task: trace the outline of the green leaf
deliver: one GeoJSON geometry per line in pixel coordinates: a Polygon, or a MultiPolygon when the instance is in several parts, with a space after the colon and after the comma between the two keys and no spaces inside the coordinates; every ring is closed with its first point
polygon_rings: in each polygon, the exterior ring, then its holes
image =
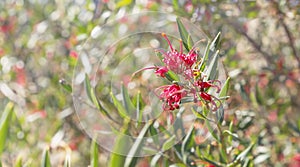
{"type": "Polygon", "coordinates": [[[191,108],[194,115],[198,118],[204,120],[208,119],[207,118],[206,116],[199,112],[197,112],[193,107],[191,108]]]}
{"type": "Polygon", "coordinates": [[[173,135],[163,144],[162,149],[162,151],[165,151],[169,149],[173,146],[175,145],[176,137],[177,136],[173,135]]]}
{"type": "Polygon", "coordinates": [[[129,136],[127,135],[129,132],[129,127],[130,119],[124,119],[123,127],[121,128],[120,132],[117,137],[114,147],[112,152],[108,163],[108,167],[116,167],[123,166],[125,162],[126,158],[127,157],[123,155],[127,155],[130,146],[131,145],[127,144],[131,142],[129,136]]]}
{"type": "Polygon", "coordinates": [[[150,167],[154,167],[158,166],[158,162],[159,160],[162,156],[162,154],[161,153],[157,153],[151,160],[150,165],[150,167]]]}
{"type": "Polygon", "coordinates": [[[213,129],[212,125],[211,127],[211,122],[207,120],[205,120],[205,123],[208,130],[214,139],[216,139],[219,143],[220,141],[220,140],[217,135],[215,131],[215,129],[213,129]]]}
{"type": "Polygon", "coordinates": [[[251,151],[254,145],[254,143],[251,143],[247,148],[236,157],[235,161],[242,161],[246,158],[247,154],[251,151]]]}
{"type": "Polygon", "coordinates": [[[124,108],[125,106],[126,113],[128,113],[132,114],[133,111],[134,113],[135,109],[135,108],[131,100],[130,99],[127,88],[125,87],[123,83],[122,82],[121,91],[123,99],[122,100],[124,108]]]}
{"type": "Polygon", "coordinates": [[[154,128],[153,124],[152,124],[149,129],[149,132],[155,144],[159,144],[158,132],[156,128],[154,128]]]}
{"type": "MultiPolygon", "coordinates": [[[[22,167],[23,162],[22,164],[22,158],[19,156],[17,159],[14,167],[22,167]]],[[[1,161],[0,163],[1,164],[1,161]]],[[[0,166],[1,167],[1,165],[0,166]]]]}
{"type": "Polygon", "coordinates": [[[169,70],[168,71],[165,75],[167,79],[171,82],[175,81],[179,82],[180,79],[179,79],[178,75],[173,72],[174,71],[169,70]]]}
{"type": "Polygon", "coordinates": [[[138,156],[138,155],[140,151],[142,146],[145,139],[146,138],[144,138],[148,130],[152,124],[152,121],[148,121],[140,132],[134,143],[131,148],[128,154],[127,153],[127,157],[125,161],[124,167],[130,167],[134,158],[137,159],[134,157],[138,156]]]}
{"type": "Polygon", "coordinates": [[[194,138],[193,140],[194,134],[193,136],[194,132],[194,126],[191,126],[187,134],[184,138],[181,146],[181,153],[183,156],[184,157],[183,160],[184,163],[187,163],[187,156],[186,152],[194,145],[194,138]]]}
{"type": "Polygon", "coordinates": [[[219,45],[220,38],[221,32],[219,32],[213,40],[210,45],[210,50],[212,51],[216,51],[218,49],[219,45]]]}
{"type": "Polygon", "coordinates": [[[228,77],[221,89],[220,94],[219,92],[219,97],[225,97],[227,95],[229,88],[230,79],[232,78],[228,77]]]}
{"type": "Polygon", "coordinates": [[[117,99],[112,92],[110,94],[112,99],[115,106],[115,108],[116,106],[119,114],[122,118],[128,118],[128,116],[126,110],[123,106],[121,102],[117,100],[117,99]]]}
{"type": "Polygon", "coordinates": [[[198,71],[199,69],[202,73],[203,71],[204,70],[209,57],[211,52],[210,53],[210,49],[209,49],[211,44],[212,43],[208,42],[204,52],[204,57],[203,57],[201,62],[198,68],[198,71]]]}
{"type": "Polygon", "coordinates": [[[219,51],[216,51],[212,58],[212,59],[209,63],[209,65],[206,72],[207,78],[206,76],[204,81],[210,80],[214,80],[216,78],[218,69],[217,68],[219,58],[218,53],[219,55],[219,51]]]}
{"type": "Polygon", "coordinates": [[[132,2],[132,0],[119,0],[116,4],[116,8],[118,8],[130,5],[132,2]]]}
{"type": "Polygon", "coordinates": [[[42,156],[42,158],[41,167],[51,167],[50,159],[49,154],[49,148],[46,148],[43,153],[42,156]]]}
{"type": "Polygon", "coordinates": [[[99,155],[98,146],[96,142],[96,141],[95,137],[92,141],[91,147],[90,152],[91,150],[90,154],[91,160],[90,164],[91,163],[90,167],[98,167],[99,161],[99,155]]]}
{"type": "Polygon", "coordinates": [[[107,111],[101,106],[100,102],[97,98],[93,87],[91,87],[90,81],[88,76],[89,75],[85,74],[85,90],[90,101],[95,105],[97,109],[105,115],[109,117],[109,118],[113,120],[107,111]]]}
{"type": "Polygon", "coordinates": [[[69,93],[72,93],[72,86],[65,81],[64,79],[60,79],[59,82],[62,87],[69,93]]]}
{"type": "MultiPolygon", "coordinates": [[[[229,125],[229,128],[228,129],[230,133],[233,133],[233,121],[231,121],[229,125]]],[[[228,141],[231,146],[232,144],[232,142],[233,136],[231,135],[228,136],[228,141]]]]}
{"type": "Polygon", "coordinates": [[[180,19],[178,18],[176,18],[177,24],[181,39],[182,39],[184,47],[185,47],[187,51],[190,51],[191,50],[193,46],[193,42],[185,27],[182,23],[180,19]]]}
{"type": "Polygon", "coordinates": [[[216,119],[217,119],[219,124],[221,124],[223,122],[224,118],[224,111],[223,104],[220,104],[220,105],[217,110],[216,113],[216,119]]]}
{"type": "Polygon", "coordinates": [[[179,8],[178,0],[172,0],[172,3],[175,10],[178,10],[179,8]]]}
{"type": "Polygon", "coordinates": [[[14,110],[14,104],[11,102],[9,102],[6,106],[3,113],[1,117],[0,124],[0,155],[1,155],[4,149],[5,145],[8,135],[9,128],[9,124],[12,118],[13,108],[14,110]]]}

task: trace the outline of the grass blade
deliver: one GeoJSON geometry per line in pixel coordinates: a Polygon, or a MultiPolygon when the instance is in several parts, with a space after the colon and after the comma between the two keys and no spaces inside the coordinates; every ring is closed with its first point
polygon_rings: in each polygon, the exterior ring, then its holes
{"type": "Polygon", "coordinates": [[[192,49],[193,43],[192,39],[191,38],[183,24],[179,18],[176,18],[176,20],[177,24],[181,39],[182,39],[184,47],[185,47],[187,51],[190,51],[192,49]]]}

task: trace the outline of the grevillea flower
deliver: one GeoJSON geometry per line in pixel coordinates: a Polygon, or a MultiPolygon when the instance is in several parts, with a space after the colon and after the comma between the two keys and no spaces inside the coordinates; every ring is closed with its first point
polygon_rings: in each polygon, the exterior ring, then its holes
{"type": "Polygon", "coordinates": [[[193,47],[187,54],[183,53],[183,45],[182,40],[179,40],[180,44],[180,50],[178,51],[173,47],[171,43],[166,34],[162,33],[162,35],[166,40],[168,44],[170,49],[166,52],[160,51],[163,55],[163,60],[164,65],[159,67],[155,66],[142,68],[133,74],[133,76],[137,73],[141,71],[146,70],[153,69],[155,74],[161,77],[165,77],[168,70],[172,71],[179,76],[183,76],[184,81],[176,81],[179,83],[174,83],[170,85],[165,85],[158,88],[155,91],[157,95],[163,102],[163,111],[171,111],[179,108],[182,98],[188,95],[192,96],[194,99],[194,103],[200,102],[208,107],[213,111],[215,111],[222,105],[220,99],[207,92],[211,88],[215,88],[217,93],[221,92],[220,91],[221,82],[218,80],[214,80],[204,81],[206,76],[202,72],[198,66],[202,61],[197,59],[198,55],[193,47]],[[157,92],[158,89],[161,93],[159,95],[157,92]]]}
{"type": "Polygon", "coordinates": [[[164,67],[157,67],[156,71],[155,69],[155,74],[156,74],[162,77],[165,77],[165,75],[168,71],[167,67],[163,66],[164,67]]]}
{"type": "Polygon", "coordinates": [[[163,107],[164,111],[168,111],[178,109],[179,107],[180,102],[182,98],[185,94],[183,90],[180,86],[176,84],[171,84],[173,85],[166,85],[159,88],[157,89],[163,89],[162,93],[159,96],[160,99],[164,101],[164,103],[163,107]]]}
{"type": "Polygon", "coordinates": [[[194,96],[194,102],[195,102],[199,101],[199,97],[200,98],[206,102],[212,103],[211,104],[211,108],[214,112],[215,111],[218,109],[218,106],[216,102],[214,101],[219,101],[220,103],[220,100],[216,97],[206,92],[207,90],[208,89],[212,87],[216,88],[218,90],[215,92],[219,93],[220,92],[220,88],[221,82],[219,80],[207,81],[202,81],[202,79],[201,79],[197,81],[196,81],[194,85],[197,90],[192,90],[191,92],[194,96]],[[214,82],[217,82],[219,85],[214,84],[214,82]]]}
{"type": "Polygon", "coordinates": [[[197,55],[193,48],[192,48],[188,54],[184,54],[183,51],[183,45],[182,40],[179,40],[180,44],[180,48],[179,52],[175,49],[173,47],[170,41],[166,35],[167,34],[162,33],[162,35],[166,40],[167,41],[170,48],[170,50],[166,52],[161,52],[163,55],[164,56],[163,61],[168,69],[173,71],[177,74],[182,75],[186,78],[189,79],[191,79],[193,75],[192,71],[192,67],[193,65],[197,60],[197,55]]]}

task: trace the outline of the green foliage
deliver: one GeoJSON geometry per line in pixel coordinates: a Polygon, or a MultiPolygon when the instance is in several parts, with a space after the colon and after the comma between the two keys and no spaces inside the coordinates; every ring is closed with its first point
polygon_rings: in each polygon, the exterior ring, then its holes
{"type": "Polygon", "coordinates": [[[11,102],[9,102],[6,106],[4,112],[2,114],[0,122],[0,137],[1,135],[0,142],[0,155],[1,155],[5,147],[6,140],[7,140],[9,129],[9,125],[11,121],[12,116],[14,109],[14,104],[11,102]]]}
{"type": "Polygon", "coordinates": [[[41,160],[41,167],[51,167],[51,165],[49,153],[49,149],[45,149],[43,152],[41,160]]]}
{"type": "Polygon", "coordinates": [[[91,161],[90,166],[93,167],[98,167],[99,161],[99,157],[98,146],[96,142],[96,140],[92,140],[91,148],[90,151],[91,151],[90,153],[91,161]]]}

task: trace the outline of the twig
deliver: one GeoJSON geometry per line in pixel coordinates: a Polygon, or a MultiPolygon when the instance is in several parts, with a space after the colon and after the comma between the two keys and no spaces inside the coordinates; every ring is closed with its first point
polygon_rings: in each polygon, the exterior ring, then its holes
{"type": "Polygon", "coordinates": [[[284,21],[284,17],[285,15],[279,8],[278,3],[273,0],[270,1],[276,6],[276,7],[278,19],[279,23],[282,25],[287,36],[288,38],[290,48],[291,47],[293,54],[294,57],[298,63],[298,67],[300,70],[300,58],[298,54],[297,53],[297,52],[294,41],[293,37],[290,30],[289,29],[287,25],[284,21]]]}
{"type": "Polygon", "coordinates": [[[263,51],[260,45],[252,38],[235,23],[234,23],[231,21],[227,20],[228,24],[229,23],[228,25],[232,26],[234,29],[236,31],[245,37],[256,50],[263,55],[263,56],[267,62],[271,63],[273,62],[272,55],[267,52],[263,51]]]}

